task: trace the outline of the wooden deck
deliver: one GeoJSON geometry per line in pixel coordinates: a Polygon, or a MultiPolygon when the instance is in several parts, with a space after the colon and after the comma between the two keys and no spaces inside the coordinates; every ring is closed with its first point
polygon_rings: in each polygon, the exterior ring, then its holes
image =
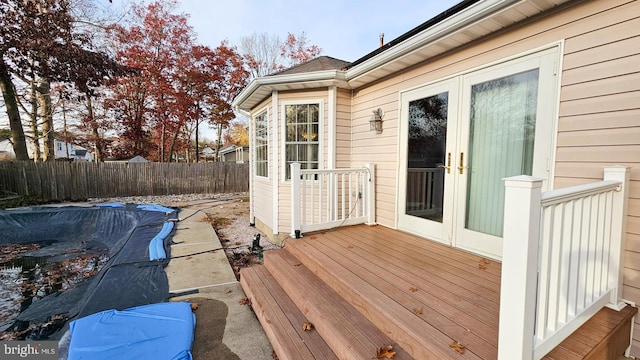
{"type": "MultiPolygon", "coordinates": [[[[501,264],[478,256],[384,227],[358,225],[306,236],[298,240],[288,239],[285,249],[265,253],[265,264],[241,271],[241,282],[280,359],[376,359],[376,349],[393,344],[397,359],[497,359],[497,352],[501,264]],[[301,327],[305,321],[313,324],[313,330],[307,332],[301,327]]],[[[637,309],[628,307],[620,312],[605,309],[549,354],[546,359],[582,359],[594,354],[604,359],[622,354],[629,341],[630,320],[637,309]]]]}

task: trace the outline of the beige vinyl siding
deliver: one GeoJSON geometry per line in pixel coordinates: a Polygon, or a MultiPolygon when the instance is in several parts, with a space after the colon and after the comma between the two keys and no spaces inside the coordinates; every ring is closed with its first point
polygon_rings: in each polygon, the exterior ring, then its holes
{"type": "MultiPolygon", "coordinates": [[[[624,164],[632,167],[625,261],[624,295],[626,299],[640,303],[640,24],[640,3],[626,0],[608,0],[604,1],[589,1],[551,14],[439,58],[370,86],[354,91],[353,108],[353,139],[352,166],[358,166],[375,158],[377,169],[377,223],[394,227],[396,221],[397,145],[398,97],[401,91],[425,84],[555,42],[564,41],[555,171],[554,187],[559,188],[602,179],[602,165],[624,164]],[[377,135],[368,131],[369,112],[378,107],[385,109],[384,134],[377,135]]],[[[632,354],[640,357],[640,322],[636,321],[632,354]]]]}
{"type": "MultiPolygon", "coordinates": [[[[624,279],[623,298],[640,303],[640,66],[640,4],[633,3],[596,15],[616,20],[606,22],[593,20],[590,31],[566,38],[558,129],[556,172],[556,186],[583,183],[602,179],[602,166],[621,164],[631,167],[626,246],[624,257],[624,279]]],[[[640,356],[640,321],[636,318],[631,355],[640,356]]]]}
{"type": "Polygon", "coordinates": [[[320,100],[324,101],[323,112],[321,115],[322,129],[322,135],[321,146],[323,146],[322,153],[322,168],[327,168],[328,152],[328,93],[328,88],[315,89],[304,91],[279,92],[278,103],[278,116],[279,124],[278,129],[279,133],[278,135],[279,157],[277,160],[278,164],[279,198],[278,208],[279,208],[278,232],[282,233],[289,234],[291,230],[291,189],[289,181],[283,181],[284,177],[282,165],[284,160],[283,156],[285,145],[282,136],[284,118],[282,112],[282,105],[291,101],[313,101],[320,100]]]}
{"type": "Polygon", "coordinates": [[[351,166],[351,90],[339,89],[337,91],[336,118],[336,168],[347,168],[351,166]]]}
{"type": "MultiPolygon", "coordinates": [[[[273,144],[272,123],[273,125],[273,112],[271,108],[271,98],[269,97],[253,109],[251,116],[255,116],[266,108],[268,113],[268,140],[269,142],[267,146],[269,174],[268,178],[254,176],[252,183],[253,187],[251,200],[254,207],[254,214],[255,218],[271,229],[273,228],[273,182],[274,166],[272,160],[272,149],[270,144],[273,144]]],[[[250,166],[255,166],[255,161],[250,160],[250,166]]],[[[252,156],[256,155],[252,151],[252,156]]]]}

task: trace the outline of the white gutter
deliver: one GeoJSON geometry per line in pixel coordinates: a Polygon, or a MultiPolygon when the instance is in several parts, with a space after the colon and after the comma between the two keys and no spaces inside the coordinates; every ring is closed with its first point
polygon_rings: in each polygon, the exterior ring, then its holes
{"type": "Polygon", "coordinates": [[[282,90],[295,85],[312,82],[327,81],[332,81],[346,85],[347,82],[345,72],[340,70],[325,70],[312,72],[291,74],[267,76],[253,79],[247,87],[233,100],[232,105],[235,108],[239,108],[241,104],[245,102],[255,91],[262,87],[268,88],[270,90],[282,90]]]}
{"type": "Polygon", "coordinates": [[[397,45],[390,48],[355,66],[347,71],[346,78],[350,81],[382,66],[407,54],[436,41],[442,39],[459,30],[485,18],[508,7],[515,5],[525,0],[485,0],[472,5],[458,13],[434,25],[397,45]]]}

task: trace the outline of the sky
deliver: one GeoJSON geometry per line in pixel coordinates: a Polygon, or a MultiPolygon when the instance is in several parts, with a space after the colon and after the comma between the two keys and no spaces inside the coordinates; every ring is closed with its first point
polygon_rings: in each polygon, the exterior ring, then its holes
{"type": "MultiPolygon", "coordinates": [[[[255,33],[265,33],[278,35],[283,41],[289,32],[298,35],[304,31],[310,44],[318,45],[322,50],[321,54],[347,61],[355,61],[378,47],[380,33],[384,33],[385,44],[454,5],[461,0],[326,0],[321,1],[295,0],[210,0],[182,0],[176,12],[189,15],[189,23],[194,29],[201,44],[216,47],[224,40],[239,47],[242,38],[255,33]]],[[[214,131],[203,125],[201,129],[204,136],[210,140],[214,138],[214,131]]]]}
{"type": "Polygon", "coordinates": [[[231,44],[239,46],[241,38],[256,33],[277,34],[283,41],[289,32],[297,35],[304,31],[310,43],[317,45],[323,50],[321,54],[348,61],[353,61],[376,49],[379,44],[379,33],[385,33],[385,43],[390,41],[454,5],[460,0],[326,0],[320,1],[290,0],[212,0],[182,0],[177,11],[190,15],[189,23],[195,28],[200,43],[214,47],[226,38],[231,44]]]}

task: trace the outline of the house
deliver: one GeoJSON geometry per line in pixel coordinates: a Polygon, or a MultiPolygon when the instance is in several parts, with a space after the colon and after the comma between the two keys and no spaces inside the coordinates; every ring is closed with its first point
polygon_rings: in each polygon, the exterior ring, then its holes
{"type": "MultiPolygon", "coordinates": [[[[59,139],[54,139],[54,158],[58,160],[65,159],[70,159],[76,161],[93,161],[93,156],[87,149],[79,145],[68,143],[59,139]]],[[[13,145],[10,139],[6,139],[1,141],[0,142],[0,153],[4,154],[4,158],[9,159],[15,159],[15,153],[13,149],[13,145]]],[[[30,158],[33,158],[34,148],[33,142],[28,137],[27,144],[27,151],[30,158]]],[[[43,146],[41,143],[41,151],[43,146]]]]}
{"type": "MultiPolygon", "coordinates": [[[[389,245],[376,249],[393,251],[408,234],[459,251],[455,254],[477,254],[482,261],[502,262],[499,339],[492,345],[499,359],[542,358],[605,305],[627,310],[640,299],[640,112],[637,104],[640,97],[640,2],[624,0],[466,0],[351,63],[324,56],[276,74],[254,79],[234,100],[235,108],[250,118],[251,200],[250,222],[273,238],[298,251],[298,261],[309,255],[300,249],[316,246],[294,240],[307,232],[362,222],[394,230],[351,230],[347,232],[385,233],[389,245]],[[599,252],[595,235],[600,231],[608,234],[605,243],[614,245],[599,252]],[[611,202],[616,204],[583,214],[585,208],[611,202]],[[588,292],[590,300],[574,304],[588,292]],[[596,291],[591,280],[605,286],[596,291]]],[[[346,277],[325,281],[342,296],[352,299],[368,320],[384,327],[385,334],[397,332],[407,324],[388,324],[363,304],[375,296],[359,297],[363,292],[346,294],[346,277]]],[[[427,341],[409,330],[390,340],[417,354],[438,357],[420,347],[427,341]]],[[[267,267],[275,278],[286,269],[288,255],[274,255],[267,267]]],[[[640,356],[640,325],[636,320],[628,355],[640,356]]],[[[285,280],[277,281],[297,305],[310,299],[290,294],[285,280]]],[[[309,269],[320,277],[332,271],[320,265],[309,269]]],[[[624,348],[629,344],[629,323],[620,338],[624,348]]],[[[395,315],[410,317],[410,307],[395,315]]],[[[248,272],[245,285],[253,279],[248,272]]]]}
{"type": "Polygon", "coordinates": [[[207,162],[210,161],[214,161],[215,159],[215,150],[208,146],[207,146],[200,152],[199,157],[203,160],[207,162]]]}
{"type": "Polygon", "coordinates": [[[128,159],[118,160],[105,160],[105,162],[122,163],[149,163],[149,161],[142,156],[141,155],[137,155],[133,157],[128,159]]]}
{"type": "Polygon", "coordinates": [[[239,146],[234,144],[230,144],[220,148],[219,153],[219,158],[221,162],[227,162],[244,163],[249,161],[249,146],[239,146]]]}

